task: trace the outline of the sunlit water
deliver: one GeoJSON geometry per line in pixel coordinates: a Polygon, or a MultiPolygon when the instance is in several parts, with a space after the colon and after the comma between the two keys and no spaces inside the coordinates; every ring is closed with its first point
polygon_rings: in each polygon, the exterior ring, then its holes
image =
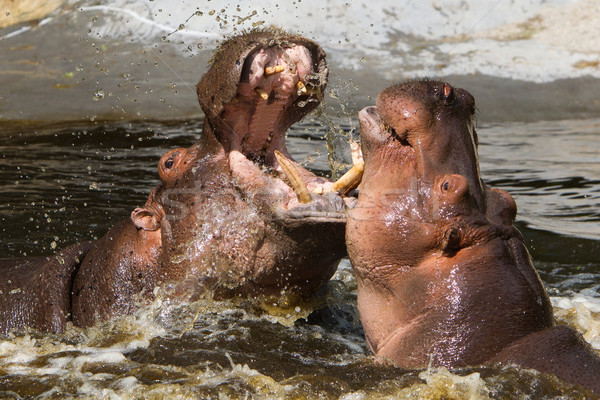
{"type": "MultiPolygon", "coordinates": [[[[574,389],[535,372],[512,369],[473,369],[453,371],[405,371],[374,363],[365,345],[355,306],[356,287],[348,261],[343,261],[333,281],[308,304],[292,297],[218,302],[206,298],[193,304],[177,304],[159,294],[157,301],[135,314],[85,331],[71,326],[65,335],[21,335],[0,341],[0,398],[162,398],[339,398],[347,400],[374,398],[508,398],[565,395],[569,398],[585,398],[574,389]]],[[[202,124],[200,120],[187,122],[35,127],[11,126],[2,127],[0,151],[0,257],[48,254],[70,243],[99,237],[142,202],[157,182],[156,163],[162,154],[172,148],[191,145],[199,136],[202,124]]],[[[520,208],[519,223],[541,275],[552,296],[558,320],[576,327],[596,348],[600,350],[600,213],[600,161],[595,136],[600,133],[600,120],[479,125],[481,170],[486,182],[512,192],[520,208]]],[[[320,174],[329,174],[327,136],[338,131],[336,144],[346,141],[338,133],[356,134],[356,117],[337,118],[313,117],[292,128],[287,143],[295,157],[320,174]]]]}

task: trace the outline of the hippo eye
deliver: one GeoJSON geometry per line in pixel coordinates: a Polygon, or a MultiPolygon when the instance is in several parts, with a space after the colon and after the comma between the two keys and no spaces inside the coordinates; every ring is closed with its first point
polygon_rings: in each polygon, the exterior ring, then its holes
{"type": "Polygon", "coordinates": [[[173,167],[174,163],[175,162],[171,159],[170,159],[166,161],[164,165],[165,167],[165,168],[169,169],[173,167]]]}
{"type": "Polygon", "coordinates": [[[449,182],[447,181],[445,181],[442,186],[442,188],[444,191],[448,191],[449,189],[449,182]]]}

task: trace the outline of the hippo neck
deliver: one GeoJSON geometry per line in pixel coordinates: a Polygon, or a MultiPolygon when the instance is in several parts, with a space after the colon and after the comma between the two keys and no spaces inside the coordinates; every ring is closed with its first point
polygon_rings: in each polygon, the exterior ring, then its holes
{"type": "Polygon", "coordinates": [[[225,146],[216,136],[212,125],[207,117],[204,122],[202,132],[198,141],[196,144],[198,146],[202,149],[202,153],[205,154],[215,155],[226,152],[225,146]]]}

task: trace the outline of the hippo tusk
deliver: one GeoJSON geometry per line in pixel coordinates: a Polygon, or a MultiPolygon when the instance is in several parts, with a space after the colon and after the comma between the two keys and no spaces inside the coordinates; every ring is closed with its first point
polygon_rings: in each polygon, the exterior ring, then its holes
{"type": "Polygon", "coordinates": [[[291,186],[296,194],[299,203],[305,204],[310,203],[311,197],[306,185],[300,174],[297,169],[294,165],[293,162],[276,149],[274,154],[288,180],[289,180],[291,186]]]}
{"type": "Polygon", "coordinates": [[[364,162],[361,147],[359,142],[350,139],[350,145],[353,167],[348,171],[333,184],[330,190],[339,194],[344,195],[354,189],[360,184],[364,170],[364,162]]]}
{"type": "Polygon", "coordinates": [[[351,139],[350,140],[350,146],[353,165],[357,165],[363,163],[364,165],[364,162],[360,143],[351,139]]]}
{"type": "Polygon", "coordinates": [[[285,70],[285,66],[281,65],[275,65],[277,66],[267,67],[265,68],[264,75],[268,76],[271,75],[280,73],[284,71],[285,70]]]}
{"type": "Polygon", "coordinates": [[[364,169],[364,164],[362,161],[356,164],[333,184],[331,190],[341,195],[344,195],[356,188],[360,184],[362,177],[364,169]]]}
{"type": "Polygon", "coordinates": [[[257,94],[264,100],[268,100],[269,96],[269,94],[265,91],[259,88],[256,88],[255,90],[256,94],[257,94]]]}

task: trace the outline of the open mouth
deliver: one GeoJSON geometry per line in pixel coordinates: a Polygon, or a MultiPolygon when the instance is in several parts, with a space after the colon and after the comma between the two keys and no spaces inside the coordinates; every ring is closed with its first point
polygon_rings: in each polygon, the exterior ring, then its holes
{"type": "Polygon", "coordinates": [[[288,47],[276,46],[258,49],[245,60],[236,95],[224,108],[222,115],[223,120],[236,134],[241,146],[241,152],[250,159],[264,165],[276,167],[275,149],[287,155],[285,144],[285,134],[288,128],[303,116],[302,108],[306,107],[311,103],[317,103],[321,101],[327,77],[327,70],[317,72],[309,51],[306,47],[299,45],[289,45],[288,47]]]}
{"type": "Polygon", "coordinates": [[[335,183],[312,173],[293,160],[286,147],[285,136],[290,126],[298,121],[322,100],[327,77],[327,69],[314,61],[310,51],[304,46],[297,44],[279,45],[257,49],[246,58],[235,97],[225,105],[220,116],[223,122],[235,135],[236,149],[259,168],[261,172],[280,182],[279,186],[289,197],[280,211],[281,218],[306,219],[345,220],[347,207],[354,203],[355,199],[346,195],[359,185],[362,174],[362,160],[359,147],[354,146],[355,166],[335,183]]]}

